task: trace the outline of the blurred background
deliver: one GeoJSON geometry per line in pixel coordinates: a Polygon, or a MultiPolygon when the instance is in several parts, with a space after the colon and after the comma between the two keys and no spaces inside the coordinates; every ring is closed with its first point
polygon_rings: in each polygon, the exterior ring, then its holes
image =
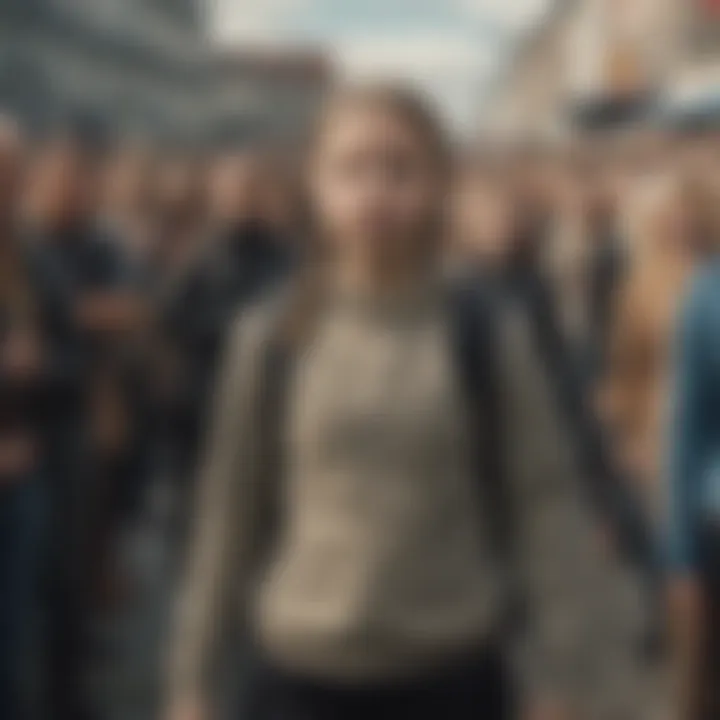
{"type": "MultiPolygon", "coordinates": [[[[168,619],[193,513],[189,495],[218,354],[231,318],[302,255],[297,152],[324,97],[339,80],[369,78],[407,80],[437,101],[458,148],[450,249],[453,266],[493,268],[527,258],[552,299],[557,333],[593,417],[608,432],[610,453],[635,502],[637,540],[626,549],[601,521],[591,531],[628,565],[614,583],[627,590],[620,614],[641,618],[638,645],[652,672],[636,685],[651,719],[663,717],[663,635],[657,618],[662,598],[653,535],[664,503],[659,467],[663,449],[658,420],[668,392],[670,337],[686,278],[718,249],[720,138],[720,1],[702,0],[0,0],[0,229],[4,236],[32,237],[43,250],[19,276],[8,248],[2,249],[0,284],[4,383],[0,391],[0,595],[9,587],[0,620],[20,672],[22,703],[31,718],[149,720],[159,714],[168,619]],[[46,434],[47,403],[52,482],[36,497],[17,497],[15,476],[34,477],[35,434],[46,434]],[[49,317],[41,350],[25,334],[25,294],[49,317]],[[53,366],[53,387],[27,390],[40,357],[53,366]],[[19,616],[30,607],[34,623],[18,640],[19,616]]],[[[0,686],[0,718],[10,702],[14,689],[0,686]]]]}
{"type": "Polygon", "coordinates": [[[367,74],[405,76],[432,89],[464,132],[550,140],[590,126],[645,120],[701,121],[713,114],[718,29],[717,7],[713,0],[630,2],[619,0],[521,0],[504,4],[492,0],[408,1],[352,3],[270,0],[262,5],[236,0],[205,2],[186,0],[3,0],[1,89],[2,102],[33,128],[47,127],[70,111],[92,112],[118,130],[195,143],[224,139],[228,134],[248,139],[260,134],[294,134],[333,76],[367,74]]]}

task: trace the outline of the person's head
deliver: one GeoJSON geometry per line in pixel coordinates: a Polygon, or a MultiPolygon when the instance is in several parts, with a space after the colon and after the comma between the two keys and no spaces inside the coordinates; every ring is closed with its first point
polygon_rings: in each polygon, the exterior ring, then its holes
{"type": "Polygon", "coordinates": [[[5,226],[14,219],[18,209],[18,203],[22,185],[22,179],[24,168],[24,144],[19,126],[12,118],[0,116],[0,225],[5,226]]]}
{"type": "Polygon", "coordinates": [[[52,139],[37,155],[30,174],[28,210],[36,223],[53,230],[62,230],[82,225],[92,219],[97,212],[100,199],[100,186],[99,179],[100,163],[97,155],[72,136],[63,134],[52,139]]]}
{"type": "Polygon", "coordinates": [[[717,253],[720,249],[720,185],[713,174],[692,175],[686,179],[681,188],[682,196],[688,218],[688,243],[692,252],[702,257],[717,253]]]}
{"type": "Polygon", "coordinates": [[[213,222],[221,226],[237,226],[260,219],[263,209],[266,170],[261,156],[247,151],[246,153],[236,153],[218,159],[210,174],[209,187],[209,213],[213,222]]]}
{"type": "Polygon", "coordinates": [[[156,180],[156,189],[153,197],[158,222],[165,231],[174,232],[195,231],[204,219],[205,205],[205,169],[202,162],[194,158],[178,157],[171,157],[161,164],[158,170],[156,180]]]}
{"type": "Polygon", "coordinates": [[[684,195],[682,181],[675,175],[665,174],[643,180],[637,188],[626,200],[626,206],[631,254],[637,263],[643,263],[683,252],[689,248],[691,233],[691,220],[688,206],[684,195]]]}
{"type": "Polygon", "coordinates": [[[329,258],[362,271],[395,273],[433,261],[441,250],[450,184],[450,154],[442,126],[422,97],[404,88],[373,85],[342,89],[330,98],[321,115],[310,147],[307,176],[310,229],[329,258]]]}
{"type": "Polygon", "coordinates": [[[146,147],[139,145],[122,146],[113,156],[107,166],[104,179],[104,209],[111,215],[137,217],[149,214],[153,206],[153,197],[155,190],[155,179],[156,165],[152,154],[146,147]]]}
{"type": "Polygon", "coordinates": [[[452,224],[453,240],[460,253],[471,261],[494,267],[503,263],[509,248],[514,227],[512,200],[510,190],[499,173],[476,168],[471,166],[464,169],[457,177],[454,188],[452,207],[452,224]]]}

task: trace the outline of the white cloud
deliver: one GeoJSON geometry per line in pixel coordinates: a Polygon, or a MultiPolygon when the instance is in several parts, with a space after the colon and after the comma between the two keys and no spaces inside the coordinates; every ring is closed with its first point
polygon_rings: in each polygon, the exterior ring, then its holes
{"type": "Polygon", "coordinates": [[[552,4],[552,0],[452,0],[459,8],[468,14],[480,20],[495,23],[505,30],[511,32],[523,29],[537,20],[544,11],[552,4]]]}
{"type": "Polygon", "coordinates": [[[447,116],[460,131],[477,116],[475,102],[479,86],[495,66],[497,55],[486,47],[449,34],[444,35],[425,32],[406,35],[392,34],[352,37],[337,45],[338,61],[346,76],[353,78],[387,78],[411,81],[439,100],[447,116]]]}
{"type": "Polygon", "coordinates": [[[211,22],[216,37],[221,40],[234,41],[246,40],[256,42],[272,41],[278,38],[285,19],[311,5],[314,0],[211,0],[211,22]]]}
{"type": "MultiPolygon", "coordinates": [[[[474,120],[479,88],[496,67],[499,58],[497,45],[474,31],[496,23],[499,28],[509,30],[523,21],[530,9],[546,4],[550,0],[411,0],[385,0],[387,4],[400,3],[408,7],[408,21],[383,25],[379,16],[375,29],[364,23],[359,27],[335,11],[325,21],[319,19],[315,37],[311,11],[322,12],[321,0],[215,0],[215,36],[221,40],[254,43],[291,43],[317,39],[333,50],[340,72],[350,77],[387,77],[412,81],[435,96],[459,126],[474,120]],[[448,20],[437,30],[431,24],[440,11],[448,20]]],[[[364,0],[335,0],[335,2],[357,3],[362,8],[364,0]]]]}
{"type": "Polygon", "coordinates": [[[336,47],[341,65],[345,70],[353,74],[400,73],[418,74],[426,76],[442,75],[455,70],[467,71],[468,69],[479,70],[489,66],[493,56],[486,48],[464,40],[450,34],[440,35],[433,33],[423,32],[410,34],[395,34],[350,36],[338,43],[336,47]]]}

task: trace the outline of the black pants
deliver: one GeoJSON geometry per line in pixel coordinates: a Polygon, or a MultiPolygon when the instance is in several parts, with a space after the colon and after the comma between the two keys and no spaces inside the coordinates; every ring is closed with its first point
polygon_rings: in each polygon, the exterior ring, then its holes
{"type": "Polygon", "coordinates": [[[68,423],[68,432],[61,433],[62,447],[53,453],[53,462],[49,474],[50,522],[47,557],[48,568],[46,598],[46,653],[47,711],[45,716],[54,720],[84,720],[92,715],[84,687],[84,676],[88,666],[88,623],[90,615],[90,570],[89,557],[92,550],[89,541],[92,478],[84,445],[73,430],[73,425],[68,423]]]}
{"type": "Polygon", "coordinates": [[[379,720],[384,719],[441,720],[513,720],[515,699],[510,677],[500,652],[485,650],[446,668],[409,681],[370,685],[343,685],[291,676],[267,665],[257,668],[250,707],[245,707],[241,720],[379,720]]]}
{"type": "Polygon", "coordinates": [[[701,549],[702,576],[708,603],[708,609],[710,625],[707,637],[704,685],[707,690],[705,698],[706,702],[706,709],[700,720],[715,720],[720,717],[720,526],[707,528],[702,536],[701,549]]]}

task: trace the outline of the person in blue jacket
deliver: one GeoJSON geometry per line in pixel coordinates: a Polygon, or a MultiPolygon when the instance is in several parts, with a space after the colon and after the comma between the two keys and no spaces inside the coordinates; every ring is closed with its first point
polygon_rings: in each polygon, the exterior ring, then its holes
{"type": "Polygon", "coordinates": [[[716,261],[694,280],[679,321],[675,385],[672,400],[669,473],[668,542],[668,569],[669,601],[680,718],[720,718],[720,693],[717,680],[720,675],[720,265],[716,261]]]}

